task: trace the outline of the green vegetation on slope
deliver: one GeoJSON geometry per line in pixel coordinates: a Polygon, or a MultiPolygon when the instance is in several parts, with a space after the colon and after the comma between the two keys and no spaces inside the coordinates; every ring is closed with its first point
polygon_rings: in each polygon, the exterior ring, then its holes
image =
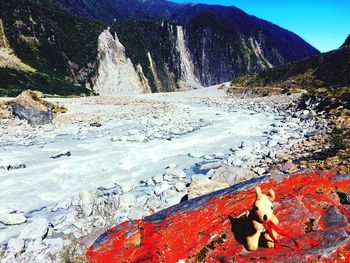
{"type": "Polygon", "coordinates": [[[4,24],[5,33],[11,47],[15,53],[23,62],[36,69],[36,72],[25,72],[17,70],[11,70],[7,68],[0,68],[1,81],[0,82],[0,95],[15,95],[25,89],[31,88],[42,91],[46,93],[63,95],[84,93],[89,95],[90,91],[84,87],[85,83],[90,81],[95,72],[95,68],[94,64],[97,56],[97,40],[99,35],[105,27],[104,23],[76,17],[63,13],[48,1],[36,0],[15,0],[11,1],[1,1],[0,6],[0,16],[3,20],[4,24]]]}
{"type": "Polygon", "coordinates": [[[340,48],[333,51],[294,62],[274,68],[266,70],[258,74],[248,75],[235,79],[232,83],[233,86],[253,87],[264,87],[271,86],[288,89],[293,88],[301,88],[311,90],[326,88],[326,90],[333,91],[333,93],[343,93],[350,90],[345,87],[350,87],[350,45],[344,45],[340,48]]]}

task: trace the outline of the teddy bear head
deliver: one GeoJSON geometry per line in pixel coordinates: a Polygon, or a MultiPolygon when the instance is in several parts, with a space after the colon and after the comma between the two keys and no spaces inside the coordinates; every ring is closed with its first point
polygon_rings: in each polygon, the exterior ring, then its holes
{"type": "Polygon", "coordinates": [[[273,202],[275,198],[275,194],[273,190],[269,190],[267,194],[263,194],[260,187],[256,187],[256,199],[254,203],[253,210],[259,222],[263,223],[268,221],[269,219],[270,221],[273,214],[273,202]]]}

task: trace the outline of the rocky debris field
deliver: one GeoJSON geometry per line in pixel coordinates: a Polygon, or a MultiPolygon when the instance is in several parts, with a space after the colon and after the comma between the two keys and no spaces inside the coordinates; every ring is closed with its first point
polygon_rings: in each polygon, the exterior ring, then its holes
{"type": "MultiPolygon", "coordinates": [[[[44,125],[30,125],[27,121],[12,117],[7,107],[1,107],[0,162],[1,197],[3,201],[0,207],[0,243],[2,247],[2,261],[7,262],[58,262],[62,260],[83,260],[86,249],[100,234],[113,225],[130,220],[140,219],[184,201],[252,179],[270,175],[290,174],[315,165],[324,165],[332,160],[342,167],[340,173],[348,172],[348,159],[343,158],[347,150],[340,149],[317,159],[317,153],[326,151],[334,147],[332,136],[334,125],[348,125],[347,111],[342,108],[332,109],[341,113],[320,110],[316,108],[318,102],[310,102],[306,109],[300,108],[301,94],[281,95],[250,99],[226,96],[223,90],[212,88],[205,91],[197,90],[186,92],[110,98],[96,97],[73,99],[47,99],[54,105],[64,105],[66,113],[55,113],[51,123],[44,125]]],[[[328,163],[325,169],[332,170],[335,166],[328,163]]]]}

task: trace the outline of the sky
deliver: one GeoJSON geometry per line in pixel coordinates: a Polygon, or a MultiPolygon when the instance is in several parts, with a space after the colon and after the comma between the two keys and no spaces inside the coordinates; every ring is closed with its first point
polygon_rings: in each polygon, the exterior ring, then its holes
{"type": "Polygon", "coordinates": [[[215,0],[171,0],[174,2],[186,2],[210,4],[214,4],[238,7],[247,13],[269,21],[295,33],[322,52],[326,52],[340,47],[350,33],[350,0],[215,0]]]}

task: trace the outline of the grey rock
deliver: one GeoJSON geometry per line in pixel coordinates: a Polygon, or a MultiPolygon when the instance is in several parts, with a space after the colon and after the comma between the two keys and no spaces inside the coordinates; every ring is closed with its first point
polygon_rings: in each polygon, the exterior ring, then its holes
{"type": "Polygon", "coordinates": [[[188,195],[189,199],[192,199],[198,197],[202,195],[208,194],[218,190],[226,188],[230,186],[228,183],[221,182],[217,182],[209,179],[205,177],[206,178],[200,177],[196,177],[192,182],[188,190],[188,195]]]}
{"type": "Polygon", "coordinates": [[[14,214],[8,214],[0,215],[0,223],[2,223],[6,225],[19,225],[25,223],[27,220],[26,216],[25,216],[22,214],[12,213],[14,214]]]}
{"type": "Polygon", "coordinates": [[[38,240],[36,239],[42,240],[46,235],[48,231],[48,227],[49,223],[46,219],[42,218],[39,218],[34,221],[26,226],[21,233],[18,238],[28,240],[26,239],[33,240],[38,240]]]}
{"type": "Polygon", "coordinates": [[[185,184],[181,182],[177,182],[175,185],[176,190],[180,192],[184,190],[186,188],[185,184]]]}
{"type": "Polygon", "coordinates": [[[41,99],[43,95],[39,92],[29,91],[23,91],[20,95],[10,102],[10,107],[12,111],[13,115],[19,117],[20,119],[24,119],[28,121],[28,123],[35,125],[42,125],[51,123],[53,118],[53,112],[52,114],[53,105],[41,99]]]}
{"type": "Polygon", "coordinates": [[[220,167],[219,169],[215,170],[210,179],[216,182],[222,182],[231,185],[235,184],[238,180],[237,179],[239,176],[234,168],[229,166],[223,165],[225,166],[220,167]]]}
{"type": "Polygon", "coordinates": [[[185,178],[187,177],[186,173],[182,170],[178,168],[168,168],[165,172],[166,174],[178,179],[185,178]]]}
{"type": "Polygon", "coordinates": [[[24,248],[25,244],[24,240],[20,239],[13,238],[9,240],[7,244],[6,252],[13,255],[16,255],[22,252],[24,248]]]}

